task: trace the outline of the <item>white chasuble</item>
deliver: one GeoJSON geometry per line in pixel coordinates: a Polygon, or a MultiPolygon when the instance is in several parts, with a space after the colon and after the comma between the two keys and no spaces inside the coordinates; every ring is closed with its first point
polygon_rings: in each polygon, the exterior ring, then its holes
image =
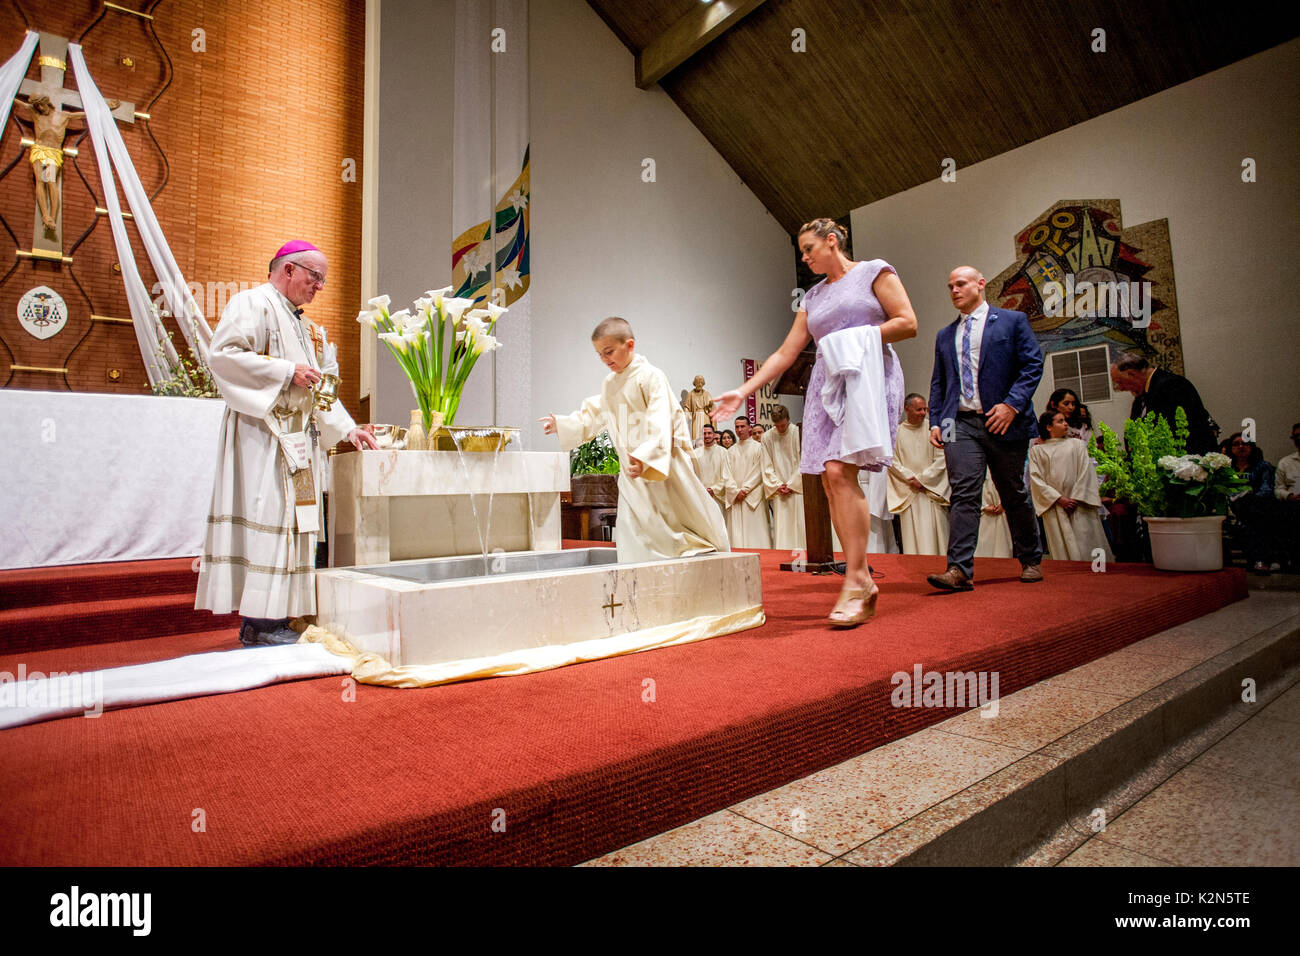
{"type": "Polygon", "coordinates": [[[737,495],[742,491],[747,494],[742,500],[735,500],[727,513],[727,525],[733,548],[768,549],[772,548],[767,504],[763,488],[763,460],[762,445],[751,438],[736,443],[727,451],[737,495]]]}
{"type": "Polygon", "coordinates": [[[1069,437],[1061,439],[1050,439],[1029,449],[1030,488],[1036,512],[1042,519],[1047,549],[1053,559],[1092,561],[1094,549],[1101,549],[1107,561],[1113,560],[1098,512],[1100,501],[1096,476],[1084,442],[1069,437]],[[1068,514],[1056,502],[1061,495],[1079,502],[1072,515],[1068,514]]]}
{"type": "Polygon", "coordinates": [[[1014,556],[1013,545],[1008,521],[1005,512],[993,515],[987,513],[982,509],[1001,505],[1001,501],[990,473],[986,468],[986,478],[983,488],[980,522],[975,557],[1010,558],[1014,556]]]}
{"type": "Polygon", "coordinates": [[[651,561],[730,550],[724,520],[697,473],[695,456],[684,412],[671,393],[666,375],[637,354],[624,370],[607,375],[600,394],[587,399],[576,413],[556,417],[557,434],[564,449],[571,450],[607,430],[620,458],[617,548],[620,563],[651,561]],[[644,463],[643,475],[634,479],[626,475],[630,457],[644,463]]]}
{"type": "Polygon", "coordinates": [[[930,444],[928,422],[913,426],[904,420],[898,427],[893,464],[888,469],[888,504],[890,511],[899,515],[903,554],[943,555],[947,553],[948,539],[948,503],[950,491],[943,452],[930,444]],[[920,491],[913,488],[907,481],[913,477],[923,486],[920,491]]]}
{"type": "Polygon", "coordinates": [[[773,523],[773,547],[777,549],[802,550],[806,548],[803,500],[803,478],[800,468],[801,441],[798,427],[791,422],[783,436],[775,426],[765,431],[761,445],[764,460],[763,481],[764,492],[770,501],[773,523]],[[790,489],[791,494],[781,494],[779,489],[783,483],[790,489]]]}
{"type": "Polygon", "coordinates": [[[716,442],[711,446],[704,446],[695,450],[701,479],[710,495],[724,515],[729,508],[735,493],[734,480],[731,473],[728,451],[716,442]]]}
{"type": "MultiPolygon", "coordinates": [[[[310,408],[310,391],[292,384],[295,364],[307,364],[319,369],[310,323],[298,319],[287,300],[269,283],[231,297],[211,341],[211,373],[227,406],[220,431],[214,484],[195,607],[222,614],[236,611],[245,617],[274,619],[315,614],[314,566],[317,534],[297,531],[293,483],[284,464],[280,443],[264,419],[275,407],[310,408]]],[[[356,426],[340,401],[328,412],[317,411],[315,417],[321,436],[318,445],[309,449],[318,506],[325,472],[326,453],[356,426]]]]}

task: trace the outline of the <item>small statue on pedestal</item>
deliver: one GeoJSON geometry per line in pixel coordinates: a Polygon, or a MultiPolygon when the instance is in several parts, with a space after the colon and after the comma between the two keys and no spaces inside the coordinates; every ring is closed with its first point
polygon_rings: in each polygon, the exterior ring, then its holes
{"type": "Polygon", "coordinates": [[[684,406],[691,423],[691,429],[692,441],[700,438],[703,425],[710,424],[710,413],[714,406],[711,396],[704,388],[705,380],[703,376],[697,374],[693,381],[694,388],[687,394],[684,406]]]}

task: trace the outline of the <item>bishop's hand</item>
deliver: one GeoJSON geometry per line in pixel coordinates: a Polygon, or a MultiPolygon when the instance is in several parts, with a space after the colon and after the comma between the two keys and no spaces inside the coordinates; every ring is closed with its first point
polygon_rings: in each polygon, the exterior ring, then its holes
{"type": "Polygon", "coordinates": [[[294,385],[305,388],[310,388],[315,384],[320,381],[321,377],[320,373],[311,366],[303,364],[296,364],[292,381],[294,385]]]}
{"type": "Polygon", "coordinates": [[[543,424],[544,433],[548,435],[552,435],[557,433],[556,419],[554,414],[549,414],[537,420],[543,424]]]}
{"type": "Polygon", "coordinates": [[[346,440],[351,441],[354,446],[359,450],[365,448],[378,449],[378,443],[373,434],[364,428],[359,427],[354,429],[346,435],[346,440]]]}

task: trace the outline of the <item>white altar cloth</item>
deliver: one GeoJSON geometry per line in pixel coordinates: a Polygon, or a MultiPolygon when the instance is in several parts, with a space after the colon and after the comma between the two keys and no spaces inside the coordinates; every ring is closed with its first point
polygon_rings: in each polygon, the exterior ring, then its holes
{"type": "Polygon", "coordinates": [[[0,569],[189,556],[201,553],[216,463],[217,438],[225,404],[220,400],[2,389],[0,399],[0,569]]]}

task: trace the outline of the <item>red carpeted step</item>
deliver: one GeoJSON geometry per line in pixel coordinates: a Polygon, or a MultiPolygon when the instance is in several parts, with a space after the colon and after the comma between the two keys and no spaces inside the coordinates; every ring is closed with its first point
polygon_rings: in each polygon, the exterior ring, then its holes
{"type": "Polygon", "coordinates": [[[195,593],[198,577],[191,558],[133,562],[113,562],[84,565],[0,571],[0,610],[84,601],[164,594],[195,593]]]}
{"type": "Polygon", "coordinates": [[[161,638],[204,631],[238,628],[238,615],[215,616],[209,611],[194,610],[194,594],[190,592],[151,595],[107,600],[90,599],[75,603],[47,604],[0,611],[0,654],[113,642],[143,638],[161,638]]]}
{"type": "MultiPolygon", "coordinates": [[[[920,729],[954,713],[950,708],[894,707],[891,674],[913,670],[1000,672],[1002,696],[1247,596],[1241,571],[1181,576],[1118,563],[1095,575],[1086,563],[1047,562],[1045,583],[1021,586],[1016,561],[977,560],[977,588],[969,594],[937,595],[923,582],[936,560],[890,556],[873,559],[883,577],[879,615],[852,633],[829,631],[823,622],[843,579],[779,572],[784,552],[761,553],[766,626],[716,639],[527,675],[418,690],[357,686],[347,678],[325,678],[118,711],[93,720],[65,719],[0,732],[0,865],[169,865],[419,863],[574,863],[692,820],[920,729]],[[205,830],[190,827],[201,809],[205,830]]],[[[92,645],[24,654],[27,668],[83,670],[233,646],[219,633],[174,640],[92,645]]]]}

